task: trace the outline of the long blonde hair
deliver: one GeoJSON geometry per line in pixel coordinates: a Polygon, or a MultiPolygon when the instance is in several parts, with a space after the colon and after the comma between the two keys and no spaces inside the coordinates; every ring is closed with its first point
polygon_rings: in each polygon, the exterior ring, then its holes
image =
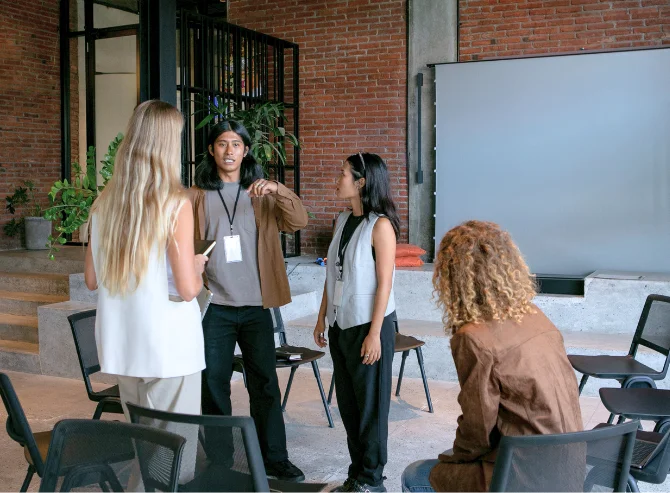
{"type": "Polygon", "coordinates": [[[165,102],[151,99],[137,106],[129,122],[125,135],[117,151],[112,178],[92,207],[98,232],[98,242],[96,255],[97,265],[96,273],[99,284],[103,286],[113,295],[122,295],[135,291],[147,271],[151,252],[157,246],[166,246],[173,237],[177,212],[185,197],[184,190],[180,180],[182,115],[176,108],[165,102]]]}
{"type": "Polygon", "coordinates": [[[453,333],[465,324],[513,319],[520,321],[524,314],[534,312],[532,300],[536,293],[535,281],[517,246],[513,242],[509,234],[493,222],[468,221],[450,230],[442,239],[436,257],[433,279],[434,293],[444,313],[443,320],[446,328],[450,328],[453,333]]]}

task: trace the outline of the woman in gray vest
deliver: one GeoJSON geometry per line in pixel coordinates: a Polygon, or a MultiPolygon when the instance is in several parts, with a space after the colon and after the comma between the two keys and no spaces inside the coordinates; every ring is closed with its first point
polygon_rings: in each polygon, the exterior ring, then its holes
{"type": "Polygon", "coordinates": [[[351,201],[351,211],[341,213],[336,222],[333,239],[329,247],[326,283],[314,335],[315,342],[320,347],[326,347],[325,335],[326,317],[329,324],[329,336],[338,404],[347,435],[347,440],[351,461],[346,482],[332,491],[385,491],[382,472],[387,460],[388,416],[390,403],[395,333],[393,323],[395,316],[395,305],[393,289],[396,241],[399,230],[399,218],[391,196],[388,170],[383,160],[377,154],[359,153],[351,156],[344,162],[337,183],[337,197],[351,201]]]}

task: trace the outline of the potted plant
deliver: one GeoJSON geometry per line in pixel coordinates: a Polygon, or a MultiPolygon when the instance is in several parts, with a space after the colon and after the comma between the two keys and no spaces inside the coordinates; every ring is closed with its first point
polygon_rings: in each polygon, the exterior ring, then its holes
{"type": "Polygon", "coordinates": [[[58,245],[64,245],[67,241],[66,235],[71,234],[87,223],[93,202],[112,176],[116,153],[123,136],[120,132],[109,145],[107,152],[101,162],[103,166],[99,172],[102,179],[102,185],[97,186],[97,177],[98,173],[95,161],[96,150],[93,146],[89,147],[87,152],[86,169],[82,170],[80,165],[76,162],[72,163],[73,177],[72,181],[60,180],[54,183],[49,193],[50,206],[44,213],[44,218],[55,222],[55,235],[48,235],[47,244],[49,250],[49,257],[53,260],[55,255],[59,250],[58,245]]]}
{"type": "Polygon", "coordinates": [[[6,196],[6,210],[15,215],[18,209],[28,208],[27,214],[19,218],[15,217],[8,223],[4,225],[3,229],[6,235],[12,237],[21,233],[22,229],[25,231],[25,240],[26,248],[30,250],[38,250],[47,248],[47,241],[52,229],[52,222],[42,217],[42,209],[35,197],[36,185],[30,180],[24,180],[22,184],[16,187],[13,194],[6,196]]]}

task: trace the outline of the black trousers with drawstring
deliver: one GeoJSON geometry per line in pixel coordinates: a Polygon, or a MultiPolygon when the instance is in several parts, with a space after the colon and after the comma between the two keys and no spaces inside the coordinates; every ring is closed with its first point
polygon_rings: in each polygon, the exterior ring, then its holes
{"type": "Polygon", "coordinates": [[[395,332],[394,327],[395,311],[384,319],[380,335],[381,349],[381,359],[372,365],[364,365],[360,353],[363,342],[370,330],[370,323],[341,330],[336,322],[329,330],[329,341],[334,370],[335,387],[339,411],[347,434],[347,440],[351,461],[347,476],[369,485],[377,487],[383,480],[383,470],[387,460],[388,419],[392,386],[392,364],[394,352],[395,332]]]}

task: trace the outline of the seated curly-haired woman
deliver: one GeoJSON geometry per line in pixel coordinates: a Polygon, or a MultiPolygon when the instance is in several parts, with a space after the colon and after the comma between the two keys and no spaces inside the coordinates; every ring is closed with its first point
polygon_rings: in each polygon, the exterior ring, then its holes
{"type": "Polygon", "coordinates": [[[583,430],[576,378],[567,357],[561,334],[553,324],[532,301],[536,293],[534,280],[520,252],[509,235],[493,222],[469,221],[450,230],[442,240],[436,257],[433,281],[436,297],[444,312],[445,330],[452,332],[451,347],[461,389],[458,400],[462,410],[452,449],[440,454],[438,459],[414,462],[405,469],[402,479],[402,491],[488,491],[500,436],[507,436],[574,432],[583,430]]]}

